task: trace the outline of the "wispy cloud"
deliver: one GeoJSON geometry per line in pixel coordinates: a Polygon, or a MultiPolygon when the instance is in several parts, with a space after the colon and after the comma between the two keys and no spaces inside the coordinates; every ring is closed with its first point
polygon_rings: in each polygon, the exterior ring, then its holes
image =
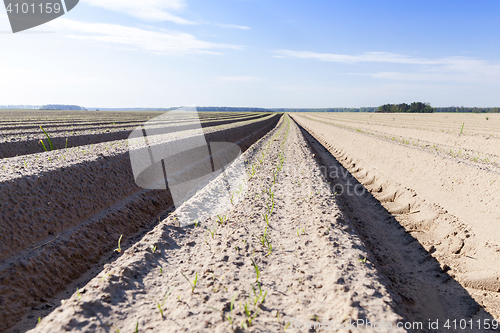
{"type": "Polygon", "coordinates": [[[235,76],[233,77],[218,77],[218,80],[224,82],[254,82],[261,81],[262,79],[257,77],[245,76],[235,76]]]}
{"type": "Polygon", "coordinates": [[[352,74],[355,75],[366,75],[377,78],[382,78],[396,80],[401,80],[422,81],[426,80],[449,81],[457,80],[486,79],[492,79],[496,80],[500,79],[500,65],[494,64],[487,61],[461,56],[436,58],[432,59],[428,58],[413,57],[405,55],[386,52],[368,52],[358,55],[319,53],[307,51],[278,50],[274,52],[276,58],[290,58],[309,59],[321,61],[352,64],[361,63],[381,63],[394,64],[413,65],[408,72],[382,72],[363,74],[352,74]]]}
{"type": "Polygon", "coordinates": [[[110,10],[124,13],[142,20],[154,22],[163,21],[169,21],[181,24],[194,24],[194,23],[171,13],[172,11],[177,12],[185,8],[186,4],[186,0],[83,0],[81,1],[87,4],[103,8],[110,10]]]}
{"type": "Polygon", "coordinates": [[[214,54],[222,54],[214,50],[227,49],[242,49],[243,46],[203,41],[190,34],[179,32],[171,32],[150,30],[113,24],[89,23],[65,19],[59,19],[48,23],[56,28],[72,31],[78,34],[68,36],[72,38],[84,39],[127,47],[132,49],[145,51],[156,54],[164,54],[168,55],[205,53],[214,54]]]}
{"type": "Polygon", "coordinates": [[[249,30],[250,30],[250,27],[237,25],[227,24],[214,24],[220,27],[231,29],[249,30]]]}

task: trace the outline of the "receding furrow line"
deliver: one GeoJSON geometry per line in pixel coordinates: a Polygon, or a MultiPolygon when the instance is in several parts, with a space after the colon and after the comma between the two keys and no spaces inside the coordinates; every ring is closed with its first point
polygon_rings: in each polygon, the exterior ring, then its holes
{"type": "MultiPolygon", "coordinates": [[[[52,133],[48,132],[55,149],[70,148],[113,141],[126,140],[134,128],[122,129],[115,131],[107,130],[103,133],[97,130],[97,133],[86,133],[57,136],[52,136],[52,133]]],[[[19,141],[9,141],[0,143],[0,159],[43,152],[44,148],[40,141],[46,139],[46,136],[40,128],[37,137],[19,141]]],[[[270,115],[260,115],[251,117],[212,121],[201,123],[201,127],[206,131],[221,126],[227,126],[233,124],[242,124],[249,122],[271,117],[270,115]]],[[[162,135],[169,133],[186,131],[200,128],[200,122],[194,122],[194,123],[168,127],[162,126],[147,129],[150,135],[162,135]]]]}
{"type": "Polygon", "coordinates": [[[374,255],[373,261],[386,278],[389,287],[402,310],[401,314],[410,320],[423,321],[439,319],[441,321],[451,318],[483,319],[492,321],[493,317],[485,311],[461,284],[462,280],[456,275],[460,270],[451,251],[459,253],[462,249],[443,246],[437,246],[436,234],[430,231],[440,227],[448,229],[456,238],[472,242],[472,232],[455,217],[420,199],[415,192],[381,176],[375,168],[368,168],[364,161],[336,146],[334,136],[298,118],[295,120],[302,126],[302,131],[316,152],[324,168],[324,174],[331,179],[334,190],[339,194],[344,206],[345,214],[350,217],[365,243],[374,255]]]}
{"type": "Polygon", "coordinates": [[[373,130],[362,130],[353,126],[345,125],[317,119],[306,116],[303,116],[303,118],[341,128],[354,132],[387,141],[428,152],[441,156],[473,164],[482,168],[486,167],[495,172],[500,173],[500,156],[494,154],[476,150],[463,148],[441,144],[434,143],[426,140],[410,138],[398,135],[391,135],[386,133],[373,130]]]}

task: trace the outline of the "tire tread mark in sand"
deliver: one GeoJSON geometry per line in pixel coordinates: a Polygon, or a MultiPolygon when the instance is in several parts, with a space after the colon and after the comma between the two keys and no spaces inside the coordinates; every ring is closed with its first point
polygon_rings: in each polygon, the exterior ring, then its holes
{"type": "MultiPolygon", "coordinates": [[[[395,295],[394,299],[399,305],[399,314],[411,321],[419,321],[427,323],[429,319],[472,319],[483,318],[493,320],[469,294],[461,285],[442,270],[437,260],[428,252],[421,245],[398,221],[395,214],[391,214],[373,195],[367,191],[362,195],[353,195],[349,196],[345,194],[340,196],[344,214],[349,217],[355,227],[374,256],[373,261],[382,274],[387,278],[390,291],[395,295]]],[[[297,123],[312,148],[316,151],[318,160],[329,170],[335,168],[341,171],[338,178],[331,178],[334,192],[336,186],[348,187],[362,186],[348,170],[349,166],[355,166],[360,164],[360,160],[352,157],[340,150],[335,151],[329,140],[324,140],[320,133],[309,132],[297,123]]],[[[397,201],[398,193],[394,193],[394,197],[397,201]]]]}

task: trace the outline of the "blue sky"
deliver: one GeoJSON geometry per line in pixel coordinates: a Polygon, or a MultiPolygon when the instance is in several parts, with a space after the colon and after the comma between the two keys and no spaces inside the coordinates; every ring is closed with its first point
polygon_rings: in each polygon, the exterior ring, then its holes
{"type": "Polygon", "coordinates": [[[356,107],[416,101],[430,102],[434,106],[500,106],[500,1],[376,1],[212,0],[80,0],[79,5],[62,17],[42,26],[17,34],[11,34],[5,10],[0,10],[0,104],[35,104],[58,103],[105,107],[165,107],[185,105],[212,106],[297,107],[356,107]]]}

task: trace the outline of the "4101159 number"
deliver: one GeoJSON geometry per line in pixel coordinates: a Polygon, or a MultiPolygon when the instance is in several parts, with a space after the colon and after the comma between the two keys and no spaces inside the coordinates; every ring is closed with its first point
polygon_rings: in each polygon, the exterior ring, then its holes
{"type": "Polygon", "coordinates": [[[59,14],[62,10],[60,3],[48,3],[36,5],[33,3],[30,4],[26,3],[14,3],[16,4],[9,3],[6,9],[9,14],[13,13],[18,14],[22,13],[25,14],[38,14],[36,13],[45,14],[59,14]]]}

